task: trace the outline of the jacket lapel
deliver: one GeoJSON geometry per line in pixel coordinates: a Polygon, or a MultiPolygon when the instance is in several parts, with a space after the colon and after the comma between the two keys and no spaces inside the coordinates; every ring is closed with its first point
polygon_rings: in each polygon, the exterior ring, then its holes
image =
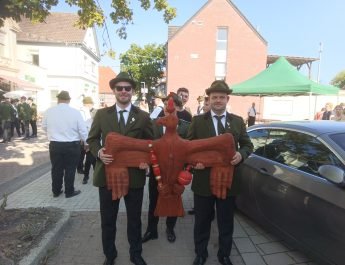
{"type": "Polygon", "coordinates": [[[205,114],[204,119],[206,119],[206,124],[208,132],[210,132],[210,137],[215,136],[216,136],[216,132],[214,127],[213,120],[211,115],[211,111],[209,111],[205,114]]]}
{"type": "Polygon", "coordinates": [[[131,129],[136,123],[139,117],[138,116],[139,112],[137,108],[138,107],[136,107],[132,105],[128,118],[125,128],[125,134],[126,136],[127,132],[131,130],[131,129]]]}
{"type": "Polygon", "coordinates": [[[110,106],[107,112],[108,114],[106,118],[108,123],[109,124],[110,124],[112,128],[111,129],[116,132],[119,132],[118,119],[117,113],[116,110],[116,105],[110,106]]]}

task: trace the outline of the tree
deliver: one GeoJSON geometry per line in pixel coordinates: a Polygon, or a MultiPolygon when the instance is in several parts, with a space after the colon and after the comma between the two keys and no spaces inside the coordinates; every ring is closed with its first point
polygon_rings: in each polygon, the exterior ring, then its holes
{"type": "Polygon", "coordinates": [[[140,83],[145,81],[145,87],[148,88],[148,98],[150,98],[155,92],[149,88],[155,87],[164,73],[166,65],[166,45],[148,44],[143,47],[143,48],[135,44],[132,44],[129,50],[126,51],[126,53],[120,55],[121,69],[122,71],[126,71],[130,73],[134,79],[138,81],[137,92],[140,97],[142,94],[140,90],[140,83]]]}
{"type": "MultiPolygon", "coordinates": [[[[52,7],[58,5],[60,0],[0,0],[0,27],[3,26],[5,18],[11,18],[18,22],[20,21],[22,16],[26,17],[35,22],[43,22],[48,15],[52,7]]],[[[81,9],[78,10],[79,20],[77,21],[77,25],[82,28],[90,27],[95,25],[99,26],[103,26],[105,22],[105,16],[104,12],[100,6],[98,0],[65,0],[65,2],[71,6],[76,6],[81,9]]],[[[111,0],[112,11],[109,15],[115,25],[119,25],[116,31],[120,38],[124,39],[127,37],[126,28],[128,24],[133,23],[133,10],[129,7],[130,2],[125,0],[111,0]]],[[[168,0],[153,0],[154,9],[158,11],[164,11],[163,17],[165,22],[167,23],[173,19],[176,15],[176,9],[168,5],[168,0]]],[[[148,10],[151,6],[151,0],[137,0],[141,2],[141,8],[148,10]]]]}
{"type": "Polygon", "coordinates": [[[340,88],[340,89],[344,89],[345,91],[345,70],[344,70],[340,72],[331,80],[331,84],[340,88]]]}

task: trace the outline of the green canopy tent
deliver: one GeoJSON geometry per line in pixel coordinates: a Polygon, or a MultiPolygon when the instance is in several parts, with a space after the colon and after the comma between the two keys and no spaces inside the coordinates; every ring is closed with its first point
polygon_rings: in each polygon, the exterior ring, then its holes
{"type": "Polygon", "coordinates": [[[259,96],[281,96],[314,95],[337,95],[339,91],[339,88],[329,85],[325,85],[319,84],[309,79],[303,75],[283,57],[280,57],[275,63],[255,76],[241,83],[232,86],[233,91],[232,94],[246,96],[244,95],[259,96]]]}
{"type": "Polygon", "coordinates": [[[319,84],[311,80],[302,74],[283,57],[280,57],[275,63],[255,76],[241,83],[232,86],[233,91],[231,95],[248,96],[257,96],[261,97],[266,96],[309,96],[309,106],[312,95],[338,95],[339,91],[339,88],[329,85],[325,85],[319,84]]]}

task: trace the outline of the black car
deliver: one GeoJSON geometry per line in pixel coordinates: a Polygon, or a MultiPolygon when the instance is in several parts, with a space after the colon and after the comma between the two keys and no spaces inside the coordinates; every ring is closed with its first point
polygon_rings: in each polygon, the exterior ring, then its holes
{"type": "Polygon", "coordinates": [[[248,127],[248,133],[254,145],[254,153],[238,168],[242,184],[242,192],[237,199],[237,207],[247,215],[268,228],[277,232],[286,239],[311,254],[317,260],[326,264],[336,264],[341,265],[345,264],[345,146],[345,122],[325,121],[300,121],[296,122],[279,122],[248,127]]]}

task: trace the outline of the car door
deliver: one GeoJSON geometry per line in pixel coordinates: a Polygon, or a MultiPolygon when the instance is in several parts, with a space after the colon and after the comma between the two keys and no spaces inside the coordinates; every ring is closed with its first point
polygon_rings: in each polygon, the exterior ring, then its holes
{"type": "Polygon", "coordinates": [[[336,236],[336,226],[339,234],[339,221],[334,218],[336,213],[344,224],[344,211],[337,202],[340,198],[345,200],[344,191],[320,176],[317,171],[319,166],[323,164],[341,163],[333,153],[315,137],[304,133],[279,129],[271,129],[265,145],[265,150],[258,168],[258,176],[254,179],[253,186],[255,193],[255,200],[259,209],[270,224],[281,232],[321,258],[326,260],[330,257],[335,260],[343,256],[342,252],[336,251],[338,242],[334,240],[336,236]],[[332,215],[332,219],[327,218],[332,215]]]}

